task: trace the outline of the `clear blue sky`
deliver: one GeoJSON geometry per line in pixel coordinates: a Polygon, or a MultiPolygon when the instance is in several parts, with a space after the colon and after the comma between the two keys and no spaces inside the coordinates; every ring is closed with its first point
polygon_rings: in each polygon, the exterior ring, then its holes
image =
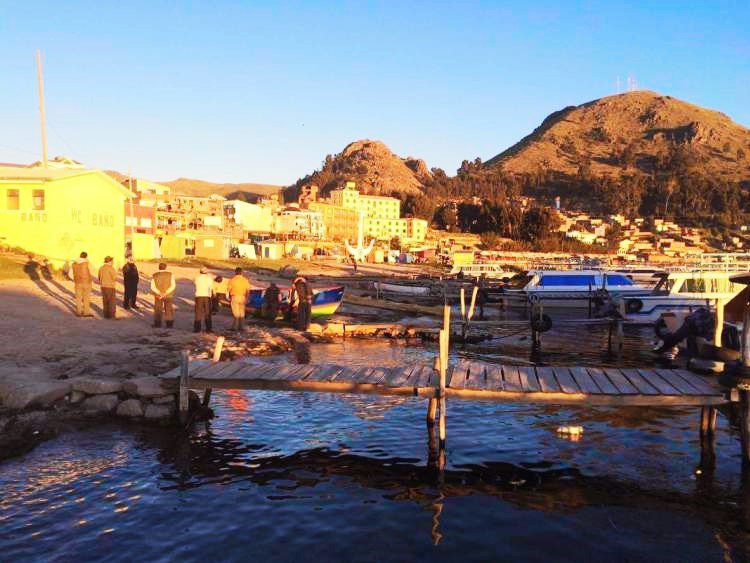
{"type": "Polygon", "coordinates": [[[741,124],[750,125],[750,2],[483,2],[273,3],[269,2],[0,2],[0,161],[28,162],[39,158],[38,115],[34,56],[39,47],[44,57],[50,155],[66,154],[95,167],[116,169],[159,181],[182,176],[219,181],[251,181],[287,184],[318,167],[326,154],[339,152],[350,141],[361,138],[381,139],[401,156],[413,155],[452,174],[463,159],[488,159],[530,132],[551,111],[614,93],[618,75],[624,88],[627,76],[635,76],[639,86],[723,111],[741,124]]]}

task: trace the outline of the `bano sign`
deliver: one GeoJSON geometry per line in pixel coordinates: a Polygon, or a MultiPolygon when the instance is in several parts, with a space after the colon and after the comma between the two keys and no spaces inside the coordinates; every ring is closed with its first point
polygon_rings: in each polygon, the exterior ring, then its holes
{"type": "MultiPolygon", "coordinates": [[[[114,227],[115,222],[114,215],[110,214],[95,213],[87,214],[91,219],[91,223],[93,226],[104,227],[114,227]]],[[[72,209],[71,212],[72,218],[72,222],[78,224],[83,224],[84,220],[84,213],[80,210],[72,209]]]]}

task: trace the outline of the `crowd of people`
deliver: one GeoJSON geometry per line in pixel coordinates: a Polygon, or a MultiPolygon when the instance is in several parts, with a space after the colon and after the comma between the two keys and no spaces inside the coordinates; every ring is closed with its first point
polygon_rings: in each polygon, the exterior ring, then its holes
{"type": "MultiPolygon", "coordinates": [[[[194,332],[213,331],[212,317],[219,311],[221,304],[228,303],[232,314],[232,330],[240,331],[244,329],[247,302],[252,286],[240,267],[235,268],[234,275],[228,279],[210,274],[204,266],[194,280],[194,332]]],[[[103,264],[94,275],[87,253],[83,251],[77,260],[71,265],[70,274],[75,286],[75,315],[81,317],[94,317],[91,308],[91,294],[94,281],[98,281],[101,290],[103,318],[116,320],[116,286],[118,275],[111,256],[105,257],[103,264]]],[[[289,290],[288,306],[284,308],[283,291],[272,281],[263,293],[260,316],[273,324],[280,316],[299,330],[306,330],[310,327],[312,307],[312,287],[304,277],[298,275],[293,281],[289,290]]],[[[161,329],[163,322],[169,329],[174,326],[174,300],[176,281],[174,274],[165,263],[160,263],[156,272],[151,276],[150,291],[153,301],[153,326],[161,329]]],[[[139,309],[137,298],[141,276],[133,259],[129,257],[122,269],[123,288],[123,309],[139,309]]]]}

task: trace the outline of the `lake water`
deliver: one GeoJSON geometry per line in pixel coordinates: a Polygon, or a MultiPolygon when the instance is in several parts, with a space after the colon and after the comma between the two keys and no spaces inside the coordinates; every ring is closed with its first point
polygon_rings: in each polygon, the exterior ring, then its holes
{"type": "MultiPolygon", "coordinates": [[[[447,469],[441,474],[430,460],[425,422],[426,400],[413,398],[250,391],[215,392],[212,401],[218,417],[184,435],[172,430],[112,423],[65,434],[21,457],[0,463],[0,561],[256,560],[261,561],[322,560],[407,561],[417,560],[644,561],[746,561],[750,518],[750,478],[742,480],[738,437],[720,413],[714,465],[700,455],[697,408],[590,409],[448,401],[447,469]],[[584,433],[576,442],[557,434],[557,427],[583,425],[584,433]]],[[[312,362],[343,360],[398,365],[434,355],[434,349],[383,342],[348,342],[312,347],[312,362]]],[[[550,363],[603,363],[601,333],[588,333],[574,353],[555,350],[555,338],[548,338],[550,363]]],[[[635,330],[628,334],[631,350],[621,362],[645,365],[648,334],[635,330]]],[[[484,352],[498,357],[522,355],[520,350],[484,352]]]]}

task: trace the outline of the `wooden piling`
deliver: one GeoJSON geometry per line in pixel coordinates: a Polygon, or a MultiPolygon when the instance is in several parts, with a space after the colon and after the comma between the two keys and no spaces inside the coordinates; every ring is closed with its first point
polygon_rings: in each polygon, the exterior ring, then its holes
{"type": "Polygon", "coordinates": [[[219,336],[216,342],[213,353],[212,361],[216,362],[220,361],[221,354],[224,342],[225,342],[225,336],[219,336]]]}
{"type": "Polygon", "coordinates": [[[622,297],[619,301],[618,306],[619,317],[617,321],[617,351],[618,357],[621,355],[624,347],[624,321],[626,314],[626,308],[625,301],[622,297]]]}
{"type": "Polygon", "coordinates": [[[446,383],[448,364],[449,343],[450,335],[450,306],[444,305],[444,327],[441,331],[440,336],[440,358],[439,381],[439,404],[440,408],[439,423],[439,448],[443,451],[446,441],[446,411],[447,407],[446,392],[446,383]]]}
{"type": "Polygon", "coordinates": [[[722,347],[722,341],[724,318],[724,300],[720,299],[716,299],[715,306],[715,325],[714,340],[713,344],[717,347],[722,347]]]}
{"type": "Polygon", "coordinates": [[[185,424],[188,420],[189,412],[189,355],[187,350],[182,350],[180,358],[180,368],[179,391],[179,420],[181,424],[185,424]]]}
{"type": "Polygon", "coordinates": [[[708,436],[712,436],[715,434],[717,421],[717,408],[709,406],[704,406],[701,410],[700,435],[703,437],[708,436]]]}
{"type": "Polygon", "coordinates": [[[437,397],[430,397],[428,403],[426,422],[428,428],[434,427],[436,420],[438,401],[437,397]]]}

